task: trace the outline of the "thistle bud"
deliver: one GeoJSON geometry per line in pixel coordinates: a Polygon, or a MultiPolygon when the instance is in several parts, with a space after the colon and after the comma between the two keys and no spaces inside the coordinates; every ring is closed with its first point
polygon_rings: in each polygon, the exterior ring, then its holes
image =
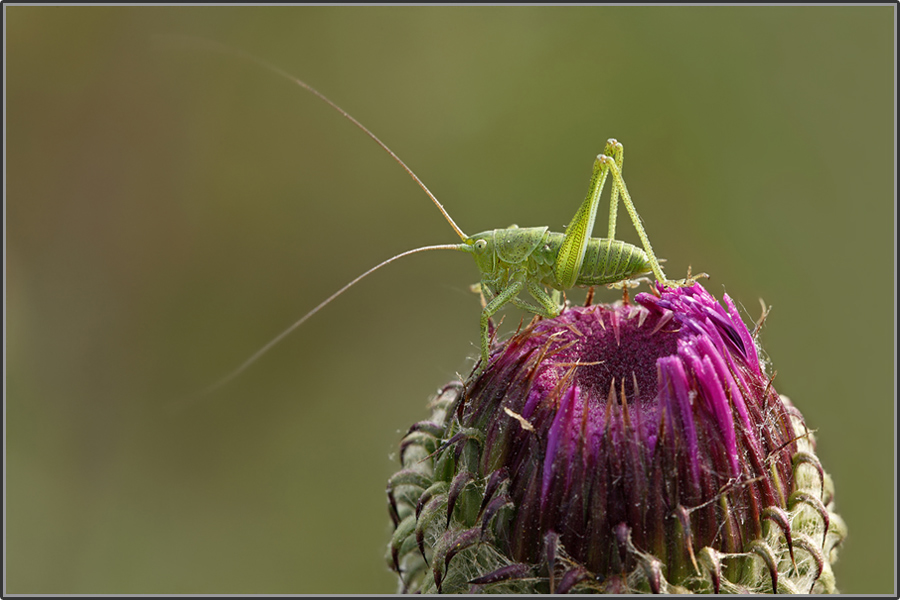
{"type": "Polygon", "coordinates": [[[799,411],[774,389],[758,347],[727,294],[724,308],[700,285],[639,294],[631,302],[568,308],[558,318],[538,321],[494,349],[488,368],[464,382],[449,383],[431,403],[431,418],[413,425],[399,446],[402,469],[389,479],[387,492],[394,533],[388,547],[388,564],[398,573],[402,592],[613,593],[655,592],[835,593],[832,564],[847,530],[834,510],[832,482],[815,455],[815,442],[799,411]]]}

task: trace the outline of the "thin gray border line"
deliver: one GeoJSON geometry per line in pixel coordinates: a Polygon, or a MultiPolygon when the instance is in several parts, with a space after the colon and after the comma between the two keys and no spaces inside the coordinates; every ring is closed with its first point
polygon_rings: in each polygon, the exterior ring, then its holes
{"type": "Polygon", "coordinates": [[[897,412],[898,406],[897,388],[898,386],[897,371],[898,364],[897,360],[898,356],[897,344],[898,338],[897,326],[898,322],[897,313],[897,212],[898,205],[897,186],[897,41],[897,7],[895,3],[894,8],[894,128],[894,207],[894,303],[894,315],[893,319],[894,329],[894,395],[893,399],[894,415],[894,542],[894,594],[896,598],[898,590],[897,570],[898,560],[897,545],[898,539],[897,516],[897,453],[898,447],[897,440],[898,418],[897,412]]]}
{"type": "MultiPolygon", "coordinates": [[[[548,3],[498,4],[442,3],[438,4],[398,3],[374,4],[352,3],[224,3],[218,4],[196,3],[15,3],[3,2],[3,132],[3,193],[2,206],[4,242],[3,247],[3,265],[6,266],[7,202],[7,50],[7,7],[12,6],[236,6],[430,6],[598,6],[809,6],[894,6],[895,61],[894,66],[894,131],[895,165],[897,157],[897,37],[897,3],[886,1],[870,3],[689,3],[578,3],[552,4],[548,3]]],[[[7,491],[6,447],[7,435],[7,372],[7,283],[5,271],[2,285],[3,295],[3,394],[2,406],[3,414],[3,513],[2,520],[4,533],[2,545],[3,565],[4,597],[59,597],[55,594],[19,594],[11,595],[7,593],[7,491]]],[[[894,265],[894,419],[895,433],[894,440],[895,458],[898,450],[897,437],[898,420],[897,411],[897,258],[897,168],[894,173],[894,218],[895,222],[894,241],[895,260],[894,265]]],[[[71,594],[66,597],[160,597],[157,594],[71,594]]],[[[253,597],[316,597],[321,595],[311,594],[274,594],[270,595],[253,595],[253,597]]],[[[242,597],[246,594],[188,594],[187,597],[242,597]]],[[[388,597],[392,594],[336,594],[332,597],[388,597]]],[[[894,465],[894,508],[897,515],[897,460],[894,465]]],[[[897,526],[895,521],[894,533],[895,549],[898,541],[897,526]]],[[[863,597],[890,597],[890,595],[874,594],[863,597]]],[[[898,557],[895,551],[895,575],[897,571],[898,557]]],[[[897,593],[897,581],[895,577],[894,597],[897,593]]]]}
{"type": "Polygon", "coordinates": [[[4,2],[4,6],[79,7],[107,6],[112,7],[268,7],[288,6],[305,7],[427,7],[435,6],[440,7],[592,7],[707,7],[819,7],[898,6],[893,0],[884,0],[880,2],[768,2],[764,3],[746,2],[720,2],[716,3],[688,2],[681,3],[677,2],[612,2],[608,3],[598,2],[587,3],[571,2],[554,3],[550,2],[510,3],[495,2],[489,3],[429,3],[425,2],[405,3],[369,3],[357,2],[339,3],[313,2],[307,3],[285,2],[265,2],[255,3],[251,2],[217,3],[193,2],[168,2],[164,3],[144,2],[129,3],[125,2],[108,3],[102,2],[71,3],[63,2],[56,3],[4,2]]]}
{"type": "Polygon", "coordinates": [[[3,196],[2,200],[3,220],[3,281],[2,285],[3,293],[3,314],[2,318],[3,328],[3,397],[2,401],[3,441],[3,514],[2,519],[4,535],[2,544],[3,562],[3,595],[7,596],[7,534],[8,530],[7,523],[7,423],[6,419],[7,411],[7,330],[7,280],[5,268],[7,264],[7,173],[7,72],[7,32],[6,5],[4,5],[2,14],[3,24],[3,113],[2,121],[3,127],[3,196]]]}

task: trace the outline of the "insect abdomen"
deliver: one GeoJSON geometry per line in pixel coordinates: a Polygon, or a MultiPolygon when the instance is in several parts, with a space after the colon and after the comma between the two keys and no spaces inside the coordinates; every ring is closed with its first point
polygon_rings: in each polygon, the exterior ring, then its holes
{"type": "Polygon", "coordinates": [[[583,262],[575,285],[598,285],[612,283],[636,277],[651,270],[647,254],[639,247],[617,240],[611,240],[603,238],[590,238],[588,243],[583,262]]]}

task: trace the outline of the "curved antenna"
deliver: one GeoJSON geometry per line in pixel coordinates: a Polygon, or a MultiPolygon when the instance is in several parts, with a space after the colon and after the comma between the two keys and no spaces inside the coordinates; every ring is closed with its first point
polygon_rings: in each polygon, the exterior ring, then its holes
{"type": "Polygon", "coordinates": [[[323,101],[361,130],[374,141],[395,160],[430,198],[454,230],[464,242],[468,239],[436,197],[410,168],[383,142],[373,133],[342,108],[312,86],[271,63],[235,48],[230,47],[208,40],[186,36],[160,36],[193,43],[206,49],[234,56],[254,63],[298,85],[323,101]]]}
{"type": "Polygon", "coordinates": [[[198,398],[206,396],[228,383],[240,374],[311,317],[354,285],[364,278],[382,267],[408,255],[431,250],[450,250],[469,251],[469,246],[465,244],[446,244],[421,247],[406,251],[390,258],[369,269],[345,285],[315,307],[257,351],[232,372],[208,387],[197,395],[198,398]]]}

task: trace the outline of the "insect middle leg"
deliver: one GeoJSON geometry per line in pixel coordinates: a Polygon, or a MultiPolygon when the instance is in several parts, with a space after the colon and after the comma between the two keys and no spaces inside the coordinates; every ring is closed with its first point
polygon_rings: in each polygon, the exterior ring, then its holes
{"type": "MultiPolygon", "coordinates": [[[[511,303],[520,308],[546,318],[554,318],[560,314],[562,308],[558,300],[556,301],[549,295],[545,291],[540,284],[530,280],[526,282],[527,291],[538,301],[539,307],[516,297],[511,299],[511,303]]],[[[558,291],[554,290],[556,293],[558,296],[558,291]]]]}
{"type": "Polygon", "coordinates": [[[562,310],[559,300],[559,290],[554,290],[553,296],[548,295],[540,284],[535,281],[527,281],[525,286],[532,298],[538,301],[539,307],[518,298],[513,298],[512,303],[520,308],[549,319],[557,317],[562,310]]]}
{"type": "MultiPolygon", "coordinates": [[[[486,367],[489,361],[490,339],[489,321],[494,314],[508,302],[519,308],[546,318],[554,318],[560,314],[562,308],[544,290],[541,285],[528,279],[523,271],[505,288],[484,306],[481,316],[481,342],[482,360],[477,372],[482,372],[486,367]],[[520,299],[517,294],[526,289],[539,302],[538,306],[520,299]]],[[[482,285],[481,289],[489,292],[489,287],[482,285]]]]}

